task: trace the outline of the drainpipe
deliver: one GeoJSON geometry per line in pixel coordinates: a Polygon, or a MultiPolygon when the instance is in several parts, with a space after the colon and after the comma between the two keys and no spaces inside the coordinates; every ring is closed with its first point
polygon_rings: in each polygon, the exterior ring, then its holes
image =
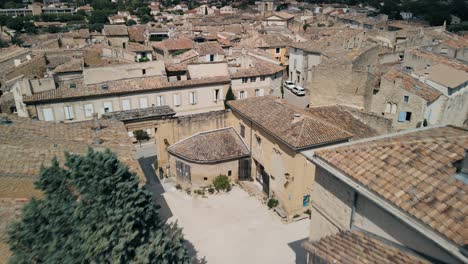
{"type": "Polygon", "coordinates": [[[349,226],[349,229],[353,229],[352,228],[354,221],[355,215],[357,204],[358,194],[357,192],[353,192],[353,194],[352,209],[351,214],[349,226]]]}
{"type": "MultiPolygon", "coordinates": [[[[253,132],[253,122],[251,119],[250,124],[250,164],[251,174],[250,176],[252,176],[252,171],[253,157],[252,152],[253,154],[252,148],[253,132]]],[[[251,180],[253,181],[255,180],[251,177],[251,180]]]]}

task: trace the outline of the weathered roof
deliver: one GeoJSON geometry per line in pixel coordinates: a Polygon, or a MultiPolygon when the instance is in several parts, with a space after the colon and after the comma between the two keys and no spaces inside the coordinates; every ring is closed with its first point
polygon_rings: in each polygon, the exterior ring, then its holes
{"type": "Polygon", "coordinates": [[[118,155],[119,159],[128,165],[130,169],[142,176],[138,162],[134,158],[135,150],[123,123],[115,121],[105,120],[100,120],[101,129],[97,130],[93,129],[94,125],[93,121],[80,122],[67,124],[34,120],[13,115],[0,114],[0,119],[7,118],[11,123],[0,122],[0,160],[2,165],[0,167],[0,177],[35,177],[39,175],[41,164],[49,165],[52,158],[57,157],[62,163],[64,160],[64,151],[72,153],[85,154],[89,147],[98,150],[103,150],[109,148],[118,155]],[[95,134],[103,142],[100,144],[95,144],[95,134]]]}
{"type": "Polygon", "coordinates": [[[72,60],[58,66],[54,69],[54,73],[59,73],[78,72],[82,72],[83,70],[83,66],[82,68],[83,63],[82,59],[72,59],[72,60]]]}
{"type": "Polygon", "coordinates": [[[285,47],[289,45],[293,42],[290,38],[281,34],[267,34],[265,35],[257,36],[247,39],[242,40],[239,44],[239,47],[245,46],[255,48],[260,48],[281,47],[285,47]]]}
{"type": "Polygon", "coordinates": [[[385,243],[382,241],[358,231],[346,231],[325,237],[315,242],[308,242],[303,243],[304,248],[311,253],[313,259],[318,263],[337,264],[357,264],[368,263],[391,264],[429,264],[430,262],[416,255],[408,250],[400,249],[385,243]]]}
{"type": "Polygon", "coordinates": [[[105,36],[128,36],[127,26],[123,25],[104,25],[103,32],[105,36]]]}
{"type": "Polygon", "coordinates": [[[292,14],[290,14],[286,12],[272,12],[274,13],[269,16],[265,18],[267,19],[273,16],[276,16],[282,19],[287,20],[294,18],[294,15],[292,14]]]}
{"type": "Polygon", "coordinates": [[[293,149],[303,149],[335,142],[345,141],[352,137],[352,134],[337,127],[321,119],[309,116],[306,111],[300,109],[288,104],[284,100],[278,99],[272,96],[261,96],[246,99],[230,101],[228,103],[231,107],[233,111],[239,112],[239,113],[257,124],[293,149]],[[297,118],[294,114],[298,114],[297,118]]]}
{"type": "Polygon", "coordinates": [[[170,107],[166,105],[163,106],[151,107],[140,109],[136,109],[121,111],[116,111],[103,114],[102,117],[104,119],[115,119],[121,121],[127,121],[147,119],[151,119],[162,118],[175,115],[175,111],[170,107]]]}
{"type": "Polygon", "coordinates": [[[377,131],[371,128],[361,121],[356,118],[349,112],[347,107],[338,105],[334,105],[332,106],[325,106],[309,108],[306,108],[306,110],[310,116],[316,117],[324,120],[340,128],[353,134],[353,139],[357,139],[366,138],[378,135],[377,131]]]}
{"type": "Polygon", "coordinates": [[[210,42],[195,43],[194,47],[193,49],[199,54],[197,55],[204,56],[210,54],[224,54],[224,51],[219,43],[215,41],[208,41],[210,42]]]}
{"type": "Polygon", "coordinates": [[[145,52],[152,51],[152,48],[148,46],[146,46],[142,44],[133,42],[129,42],[127,45],[127,50],[133,52],[145,52]]]}
{"type": "Polygon", "coordinates": [[[468,82],[468,64],[465,70],[457,67],[455,68],[447,64],[438,63],[434,65],[431,65],[429,69],[424,69],[416,70],[417,75],[425,75],[427,72],[427,78],[432,81],[442,85],[449,88],[455,88],[468,82]]]}
{"type": "Polygon", "coordinates": [[[250,77],[270,75],[280,72],[282,72],[284,68],[281,66],[258,59],[252,59],[252,67],[235,69],[237,68],[230,67],[230,74],[231,78],[235,78],[250,77]]]}
{"type": "Polygon", "coordinates": [[[231,160],[249,156],[250,153],[246,145],[237,133],[232,127],[198,133],[188,138],[178,142],[172,145],[168,148],[168,152],[176,156],[189,161],[197,163],[212,163],[231,160]]]}
{"type": "Polygon", "coordinates": [[[190,87],[223,83],[229,83],[230,79],[227,77],[216,77],[200,79],[185,80],[174,82],[170,82],[164,77],[156,76],[154,77],[150,77],[138,78],[119,80],[96,84],[84,85],[79,85],[75,88],[61,87],[54,90],[36,93],[30,96],[24,97],[23,101],[26,103],[35,103],[55,101],[61,101],[76,98],[83,98],[105,96],[137,93],[158,90],[175,88],[190,87]],[[104,90],[102,85],[108,85],[104,90]]]}
{"type": "Polygon", "coordinates": [[[409,92],[410,92],[420,97],[429,102],[435,101],[443,93],[431,87],[426,84],[421,82],[413,77],[403,72],[393,68],[389,68],[391,69],[381,77],[391,81],[398,79],[402,80],[402,88],[409,92]]]}
{"type": "Polygon", "coordinates": [[[80,30],[76,30],[68,32],[63,34],[63,37],[73,38],[80,39],[86,39],[90,38],[90,33],[88,29],[78,29],[80,30]]]}
{"type": "Polygon", "coordinates": [[[135,26],[128,27],[128,33],[130,40],[138,42],[145,42],[146,40],[145,34],[146,26],[147,25],[133,25],[135,26]]]}
{"type": "Polygon", "coordinates": [[[162,41],[156,42],[153,43],[153,48],[161,50],[167,49],[169,51],[192,49],[193,47],[194,43],[191,38],[183,37],[179,37],[181,38],[176,38],[166,39],[162,41]]]}
{"type": "Polygon", "coordinates": [[[466,218],[468,214],[468,184],[458,184],[454,176],[456,172],[454,163],[464,158],[465,152],[468,148],[468,130],[447,126],[420,130],[402,134],[398,134],[343,146],[331,147],[316,151],[315,155],[344,173],[349,177],[386,200],[399,209],[417,219],[443,236],[459,245],[464,245],[468,243],[468,234],[466,230],[466,218]]]}

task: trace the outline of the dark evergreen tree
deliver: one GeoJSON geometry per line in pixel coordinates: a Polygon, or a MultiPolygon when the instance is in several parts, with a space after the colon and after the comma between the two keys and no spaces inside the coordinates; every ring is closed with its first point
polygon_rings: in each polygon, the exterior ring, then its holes
{"type": "Polygon", "coordinates": [[[236,99],[231,86],[229,86],[229,88],[226,94],[224,102],[225,106],[225,109],[230,109],[229,105],[226,103],[231,100],[235,100],[236,99]]]}
{"type": "Polygon", "coordinates": [[[117,159],[116,155],[107,150],[103,152],[95,152],[90,149],[86,156],[66,154],[66,169],[61,168],[55,159],[50,167],[41,169],[40,178],[36,185],[46,195],[41,199],[34,199],[25,206],[21,221],[12,225],[9,232],[9,241],[13,255],[11,259],[12,263],[36,262],[67,263],[189,263],[188,253],[183,243],[183,237],[179,228],[174,225],[168,225],[161,221],[149,193],[138,186],[138,177],[117,159]]]}

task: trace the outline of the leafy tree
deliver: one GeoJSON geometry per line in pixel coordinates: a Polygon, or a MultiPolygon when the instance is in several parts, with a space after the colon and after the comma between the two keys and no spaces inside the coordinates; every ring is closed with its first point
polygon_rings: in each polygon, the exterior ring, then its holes
{"type": "Polygon", "coordinates": [[[148,134],[145,130],[135,130],[137,131],[133,131],[134,136],[136,139],[140,144],[141,146],[141,142],[144,141],[149,140],[150,138],[148,134]]]}
{"type": "Polygon", "coordinates": [[[24,42],[23,40],[19,38],[19,34],[15,34],[15,36],[11,38],[11,43],[18,46],[21,46],[24,42]]]}
{"type": "Polygon", "coordinates": [[[105,24],[107,21],[108,12],[107,12],[103,10],[97,10],[93,11],[89,19],[89,23],[92,24],[105,24]]]}
{"type": "Polygon", "coordinates": [[[104,24],[102,23],[97,23],[93,24],[88,24],[88,28],[92,33],[92,31],[96,31],[101,32],[104,26],[104,24]]]}
{"type": "Polygon", "coordinates": [[[126,21],[126,25],[129,26],[135,25],[138,23],[135,21],[136,20],[130,19],[126,21]]]}
{"type": "Polygon", "coordinates": [[[231,86],[229,86],[229,88],[226,94],[224,102],[225,108],[226,109],[230,109],[230,106],[226,103],[229,101],[234,100],[236,99],[231,86]]]}
{"type": "Polygon", "coordinates": [[[138,8],[136,14],[141,18],[145,15],[149,15],[151,10],[150,9],[149,7],[145,6],[146,7],[142,7],[138,8]]]}
{"type": "Polygon", "coordinates": [[[144,24],[148,23],[148,22],[152,21],[152,18],[148,15],[146,14],[141,17],[141,22],[144,24]]]}
{"type": "Polygon", "coordinates": [[[7,20],[8,22],[9,18],[8,16],[0,15],[0,27],[6,26],[7,20]]]}
{"type": "Polygon", "coordinates": [[[43,191],[44,197],[40,199],[33,199],[24,207],[21,220],[10,227],[9,234],[9,243],[13,254],[11,259],[13,263],[138,263],[189,263],[188,252],[184,245],[181,230],[175,225],[166,225],[159,217],[156,207],[147,191],[138,187],[138,177],[117,159],[116,155],[107,150],[103,152],[96,152],[90,149],[86,155],[66,154],[65,167],[61,167],[55,158],[51,166],[42,168],[36,187],[43,191]]]}
{"type": "Polygon", "coordinates": [[[9,18],[6,22],[6,26],[11,29],[18,31],[22,30],[24,26],[23,18],[21,17],[17,17],[13,18],[9,18]]]}

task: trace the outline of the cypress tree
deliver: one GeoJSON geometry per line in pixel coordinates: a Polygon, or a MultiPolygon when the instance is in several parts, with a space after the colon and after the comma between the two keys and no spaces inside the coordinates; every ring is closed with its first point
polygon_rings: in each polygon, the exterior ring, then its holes
{"type": "Polygon", "coordinates": [[[65,169],[61,168],[55,159],[50,168],[42,168],[39,180],[35,185],[45,193],[44,198],[39,200],[34,199],[25,207],[22,219],[11,227],[9,234],[10,245],[13,253],[12,262],[20,263],[24,260],[33,259],[37,262],[75,263],[79,262],[106,263],[189,263],[188,253],[183,243],[183,237],[179,228],[174,225],[167,225],[160,219],[149,193],[138,186],[138,177],[119,161],[116,155],[107,150],[103,152],[96,152],[90,149],[86,156],[66,154],[65,169]]]}
{"type": "Polygon", "coordinates": [[[230,109],[229,105],[226,103],[231,100],[235,100],[236,99],[234,93],[233,93],[231,85],[230,85],[225,97],[224,103],[225,105],[225,109],[230,109]]]}

